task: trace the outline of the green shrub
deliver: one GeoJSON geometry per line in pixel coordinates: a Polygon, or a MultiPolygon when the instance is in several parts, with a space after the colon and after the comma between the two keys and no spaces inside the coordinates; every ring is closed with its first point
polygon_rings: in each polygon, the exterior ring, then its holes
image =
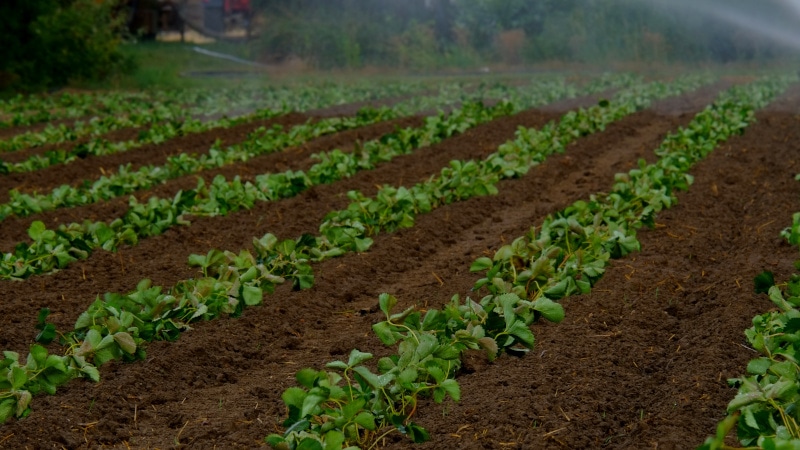
{"type": "Polygon", "coordinates": [[[120,42],[123,17],[115,12],[116,0],[3,0],[0,4],[0,41],[4,42],[0,50],[0,89],[35,90],[61,87],[71,80],[101,80],[117,72],[127,71],[133,68],[132,61],[122,56],[117,47],[120,42]]]}

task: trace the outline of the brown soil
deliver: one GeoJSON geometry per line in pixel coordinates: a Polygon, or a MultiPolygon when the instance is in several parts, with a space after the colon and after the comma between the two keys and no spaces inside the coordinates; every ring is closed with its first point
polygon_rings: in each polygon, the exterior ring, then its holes
{"type": "MultiPolygon", "coordinates": [[[[459,381],[464,395],[460,403],[421,404],[415,419],[430,431],[434,441],[415,447],[396,433],[385,440],[386,447],[431,449],[496,448],[693,448],[711,434],[734,393],[724,379],[741,374],[753,353],[743,347],[743,332],[753,315],[770,309],[769,300],[752,293],[752,278],[763,269],[773,270],[779,280],[787,277],[798,253],[777,236],[800,208],[797,182],[800,117],[780,112],[764,112],[746,134],[721,146],[692,171],[697,180],[689,192],[680,194],[678,206],[659,215],[655,230],[641,230],[642,252],[614,262],[592,294],[563,300],[567,314],[564,324],[534,324],[537,346],[523,358],[505,356],[490,364],[481,355],[468,355],[459,381]]],[[[371,250],[315,265],[316,286],[298,293],[285,286],[240,317],[198,324],[177,342],[149,344],[147,361],[102,366],[100,384],[74,381],[52,396],[35,397],[31,417],[0,426],[0,446],[11,448],[255,448],[263,445],[263,437],[278,430],[285,413],[279,394],[294,383],[294,373],[305,366],[318,368],[356,348],[380,355],[388,352],[370,332],[371,324],[381,319],[376,298],[382,292],[394,293],[405,304],[440,306],[454,294],[469,295],[477,276],[468,272],[470,262],[541,222],[545,215],[611,186],[614,173],[631,169],[638,158],[653,159],[652,151],[667,133],[686,123],[704,103],[697,99],[674,115],[659,109],[635,114],[571,145],[565,154],[552,157],[521,179],[501,182],[500,194],[450,205],[418,218],[414,228],[377,236],[371,250]]],[[[21,351],[31,342],[37,309],[49,305],[59,328],[67,328],[99,292],[129,290],[144,276],[165,285],[196,273],[185,265],[187,255],[215,248],[246,249],[252,237],[271,232],[286,238],[314,231],[325,212],[347,205],[343,193],[352,188],[374,193],[375,183],[410,184],[437,172],[449,159],[481,157],[512,136],[517,125],[538,126],[556,115],[531,111],[493,123],[333,185],[318,187],[293,199],[271,203],[226,218],[201,219],[116,254],[102,252],[55,275],[0,285],[0,348],[21,351]]]]}

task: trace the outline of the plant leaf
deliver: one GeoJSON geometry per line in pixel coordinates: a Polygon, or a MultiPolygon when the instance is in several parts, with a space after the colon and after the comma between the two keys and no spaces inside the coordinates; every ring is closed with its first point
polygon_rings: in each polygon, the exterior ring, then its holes
{"type": "Polygon", "coordinates": [[[754,278],[755,293],[768,293],[770,288],[775,285],[774,276],[771,271],[764,271],[754,278]]]}
{"type": "Polygon", "coordinates": [[[557,323],[563,321],[565,314],[563,306],[545,297],[541,297],[533,303],[533,309],[541,313],[544,318],[552,322],[557,323]]]}
{"type": "Polygon", "coordinates": [[[441,383],[441,387],[448,393],[453,400],[457,402],[460,401],[461,392],[460,387],[456,380],[452,379],[446,379],[441,383]]]}
{"type": "Polygon", "coordinates": [[[263,293],[261,287],[253,286],[246,285],[242,287],[242,296],[244,300],[246,305],[251,306],[255,306],[261,304],[263,300],[263,293]]]}

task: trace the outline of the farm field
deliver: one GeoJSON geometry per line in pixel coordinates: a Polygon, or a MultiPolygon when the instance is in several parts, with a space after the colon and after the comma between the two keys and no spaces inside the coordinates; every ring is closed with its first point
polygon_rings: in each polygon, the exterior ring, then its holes
{"type": "MultiPolygon", "coordinates": [[[[72,133],[46,133],[41,116],[70,128],[73,118],[109,112],[91,105],[74,114],[45,103],[46,116],[17,112],[21,126],[10,122],[12,103],[0,104],[8,125],[0,129],[1,151],[7,173],[0,173],[0,349],[20,354],[15,370],[9,352],[0,366],[9,382],[0,385],[0,414],[14,415],[0,426],[0,448],[266,448],[265,437],[286,432],[288,390],[299,396],[297,373],[303,368],[322,370],[332,361],[348,361],[353,348],[376,356],[365,364],[376,373],[377,361],[398,351],[380,341],[372,327],[387,320],[378,297],[387,292],[398,299],[393,313],[413,306],[424,313],[450,305],[452,297],[497,297],[500,331],[490,344],[470,325],[472,349],[462,349],[439,381],[430,365],[413,370],[415,381],[440,387],[432,396],[401,397],[404,432],[363,425],[378,417],[378,404],[362,419],[357,437],[365,448],[475,449],[516,448],[695,448],[714,433],[736,391],[726,380],[743,376],[750,360],[759,356],[744,338],[753,318],[776,307],[766,295],[754,293],[753,278],[769,269],[778,283],[790,279],[799,251],[780,236],[800,207],[800,85],[785,79],[740,136],[737,132],[687,169],[693,180],[688,190],[663,188],[678,199],[671,208],[646,210],[637,218],[620,207],[613,219],[617,242],[594,257],[589,246],[552,255],[552,272],[525,284],[520,261],[496,253],[556,213],[625,184],[621,174],[660,161],[656,151],[672,132],[691,126],[703,110],[730,91],[740,101],[770,96],[744,90],[759,78],[694,76],[654,81],[616,74],[602,77],[542,78],[502,84],[393,85],[375,95],[362,88],[328,97],[305,93],[310,102],[287,103],[290,93],[274,93],[263,102],[230,100],[231,124],[219,108],[197,107],[198,129],[168,132],[162,140],[141,132],[153,123],[184,123],[174,110],[149,119],[116,121],[120,125],[72,133]],[[47,385],[30,382],[32,399],[17,381],[38,331],[41,308],[50,309],[45,321],[65,335],[41,346],[52,355],[66,355],[64,371],[47,385]],[[123,295],[136,291],[139,300],[158,296],[140,281],[147,279],[173,296],[151,316],[160,328],[140,322],[125,324],[123,295]],[[479,290],[472,289],[496,264],[500,271],[479,290]],[[559,275],[577,253],[578,275],[559,275]],[[111,151],[88,151],[122,141],[137,142],[111,151]],[[407,434],[418,435],[427,429],[430,441],[414,445],[407,434]],[[275,244],[265,234],[297,241],[275,244]],[[514,307],[502,306],[510,294],[518,296],[514,307]],[[110,306],[92,306],[107,293],[110,306]],[[490,361],[491,345],[502,350],[490,361]]],[[[575,234],[589,236],[603,227],[596,223],[567,225],[575,234]]],[[[294,414],[323,415],[304,396],[294,414]]],[[[400,330],[384,327],[382,338],[400,339],[400,330]]],[[[639,195],[637,205],[663,201],[639,195]]],[[[408,392],[412,383],[398,381],[397,391],[408,392]]],[[[30,368],[26,380],[45,376],[30,368]]],[[[114,118],[130,113],[106,108],[114,118]]],[[[361,374],[362,390],[373,382],[361,374]]]]}

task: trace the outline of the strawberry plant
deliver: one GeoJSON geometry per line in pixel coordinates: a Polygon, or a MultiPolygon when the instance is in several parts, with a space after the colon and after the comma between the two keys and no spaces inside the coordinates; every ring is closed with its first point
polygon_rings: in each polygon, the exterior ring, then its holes
{"type": "MultiPolygon", "coordinates": [[[[172,199],[151,198],[142,205],[132,198],[130,208],[124,217],[108,223],[93,223],[61,225],[54,236],[47,239],[47,245],[20,243],[11,254],[4,254],[0,262],[0,277],[19,279],[65,267],[72,259],[62,257],[63,264],[43,264],[58,260],[44,259],[49,252],[48,246],[79,249],[84,258],[93,248],[116,249],[119,244],[135,244],[140,238],[159,234],[175,224],[189,224],[183,218],[184,214],[203,215],[225,214],[244,208],[252,207],[255,201],[265,201],[291,197],[317,184],[332,182],[360,171],[373,168],[379,163],[410,152],[414,149],[437,142],[476,125],[510,113],[522,107],[506,102],[502,102],[491,108],[486,108],[479,104],[468,104],[446,117],[442,114],[429,118],[423,128],[399,130],[395,134],[365,143],[354,153],[346,154],[338,150],[316,156],[322,161],[314,166],[307,173],[290,171],[278,174],[257,175],[256,184],[244,183],[237,179],[229,182],[218,175],[208,187],[201,179],[196,190],[180,192],[172,199]]],[[[138,183],[145,183],[132,174],[129,178],[117,178],[118,183],[125,181],[125,185],[111,185],[100,191],[112,195],[138,188],[138,183]]],[[[15,204],[32,211],[39,212],[50,205],[46,202],[37,202],[27,197],[15,198],[15,204]]],[[[562,94],[550,85],[542,85],[542,97],[526,94],[528,101],[543,101],[562,94]]],[[[197,170],[189,158],[178,157],[173,159],[178,170],[197,170]]],[[[68,186],[55,191],[54,201],[66,201],[74,190],[68,186]]],[[[169,176],[166,172],[154,169],[157,176],[169,176]]],[[[210,152],[209,159],[213,161],[216,153],[210,152]]]]}
{"type": "MultiPolygon", "coordinates": [[[[77,121],[72,125],[62,124],[55,126],[49,124],[44,130],[36,132],[26,132],[0,141],[0,152],[7,152],[47,144],[54,144],[72,141],[84,136],[97,136],[116,129],[154,124],[163,121],[172,121],[185,120],[196,128],[201,123],[186,116],[201,116],[220,113],[220,105],[224,105],[222,112],[226,112],[230,108],[240,107],[249,109],[259,107],[262,111],[261,116],[267,116],[295,110],[301,111],[336,104],[374,99],[392,95],[409,94],[420,87],[407,84],[385,86],[381,89],[336,89],[329,86],[309,87],[300,90],[294,89],[266,90],[259,94],[239,96],[239,101],[234,103],[225,98],[228,91],[202,93],[198,96],[187,98],[183,92],[179,91],[161,101],[150,102],[142,109],[143,104],[126,109],[123,115],[105,115],[77,121]],[[184,101],[192,103],[202,103],[200,107],[186,109],[184,101]]],[[[165,96],[156,94],[157,98],[165,96]]]]}
{"type": "MultiPolygon", "coordinates": [[[[635,227],[650,223],[655,212],[674,203],[674,191],[688,187],[690,180],[684,173],[692,164],[732,134],[740,132],[752,119],[752,108],[763,106],[787,85],[786,80],[775,82],[767,81],[725,93],[716,104],[698,115],[688,129],[699,131],[695,133],[680,132],[669,137],[657,152],[662,158],[654,165],[642,164],[626,176],[618,177],[614,194],[592,198],[592,203],[580,202],[546,221],[540,234],[532,233],[498,250],[493,259],[481,258],[472,265],[472,271],[487,271],[487,276],[476,283],[476,289],[485,288],[491,293],[475,306],[467,299],[472,311],[494,312],[504,320],[487,320],[475,337],[492,337],[484,342],[491,359],[498,349],[514,350],[514,345],[521,345],[523,351],[533,345],[535,339],[528,326],[541,317],[558,322],[563,318],[563,309],[554,301],[569,295],[588,292],[592,285],[603,273],[607,260],[638,249],[638,244],[632,231],[635,227]],[[631,190],[641,193],[643,185],[652,194],[644,198],[622,199],[631,190]],[[502,323],[504,328],[490,328],[502,323]],[[705,128],[694,127],[698,124],[706,124],[705,128]]],[[[294,396],[312,395],[302,388],[290,388],[284,396],[289,412],[286,434],[268,436],[267,442],[275,448],[341,448],[345,445],[364,445],[359,439],[341,439],[341,429],[325,421],[328,415],[320,415],[314,410],[301,410],[299,416],[293,406],[294,396]],[[336,439],[329,441],[328,432],[335,432],[336,439]]],[[[416,442],[427,436],[423,433],[408,432],[410,414],[399,421],[382,420],[378,429],[398,430],[407,434],[416,442]]],[[[378,323],[373,328],[384,343],[390,345],[394,343],[391,324],[378,323]]],[[[390,222],[403,224],[409,221],[407,216],[394,217],[390,222]]],[[[413,197],[408,193],[398,193],[397,198],[410,202],[413,197]]],[[[414,307],[396,316],[400,319],[411,314],[414,307]]],[[[383,296],[380,308],[386,312],[383,296]]]]}
{"type": "MultiPolygon", "coordinates": [[[[365,251],[372,243],[362,222],[369,222],[368,215],[361,219],[351,216],[347,225],[328,221],[321,228],[321,237],[303,236],[297,240],[280,240],[269,234],[254,241],[254,253],[243,251],[238,254],[213,250],[206,255],[192,255],[190,263],[202,268],[204,277],[180,282],[165,292],[143,280],[134,292],[124,295],[108,293],[79,317],[74,330],[62,336],[61,342],[68,347],[65,380],[77,377],[95,378],[96,366],[115,359],[144,358],[143,342],[156,339],[173,340],[194,321],[211,319],[222,314],[238,315],[244,307],[261,304],[264,294],[272,291],[276,285],[290,279],[296,288],[307,288],[314,282],[310,263],[352,251],[365,251]]],[[[439,402],[449,395],[454,398],[460,394],[450,372],[456,367],[451,361],[459,358],[464,348],[484,348],[492,358],[500,351],[523,351],[533,345],[533,335],[526,326],[539,317],[558,322],[563,316],[562,307],[548,299],[529,301],[514,294],[485,297],[479,304],[468,298],[462,306],[455,297],[452,313],[464,318],[460,325],[444,320],[448,316],[430,312],[423,318],[411,310],[398,315],[391,312],[395,302],[386,296],[382,306],[387,316],[386,324],[375,327],[376,334],[388,345],[411,339],[418,347],[400,343],[398,358],[379,361],[378,373],[358,366],[369,358],[357,354],[352,362],[332,365],[329,369],[355,373],[354,378],[364,391],[396,383],[391,396],[378,401],[388,406],[387,413],[373,414],[375,430],[386,427],[408,434],[415,440],[423,440],[427,433],[410,421],[419,395],[430,395],[439,402]],[[452,335],[436,345],[422,333],[442,324],[452,330],[452,335]],[[424,365],[421,369],[406,364],[404,357],[414,359],[415,354],[424,365]]],[[[454,162],[439,179],[414,189],[415,205],[425,204],[424,197],[460,199],[490,193],[484,188],[476,188],[485,181],[476,175],[487,174],[496,182],[498,170],[510,177],[520,172],[499,163],[494,155],[488,159],[492,164],[454,162]]],[[[368,416],[359,414],[361,406],[351,406],[340,425],[350,428],[341,432],[344,437],[363,436],[368,416]],[[360,415],[363,423],[353,426],[350,422],[360,415]]],[[[383,215],[375,208],[366,208],[384,218],[375,221],[369,234],[403,225],[406,213],[383,215]]],[[[400,211],[407,210],[409,191],[402,188],[377,199],[399,205],[400,211]]],[[[591,116],[602,123],[614,115],[594,111],[584,115],[566,116],[565,123],[591,116]]],[[[313,389],[324,384],[323,377],[304,376],[303,380],[313,389]]],[[[53,235],[38,224],[34,233],[45,244],[53,235]]],[[[668,95],[672,90],[656,83],[648,95],[668,95]]],[[[111,236],[112,232],[98,225],[97,236],[111,236]]],[[[60,229],[55,237],[72,237],[67,229],[60,229]]],[[[19,396],[9,395],[4,403],[9,406],[19,396]]],[[[191,195],[184,198],[179,193],[176,201],[192,202],[191,195]]],[[[321,399],[306,414],[323,407],[321,399]]],[[[12,390],[30,392],[24,384],[12,390]]],[[[340,435],[331,433],[331,442],[339,441],[340,435]]],[[[689,82],[673,89],[683,89],[694,85],[689,82]]],[[[2,364],[14,365],[13,358],[9,357],[2,364]]],[[[337,385],[340,379],[328,382],[328,386],[337,385]]],[[[445,133],[453,129],[445,123],[445,133]]],[[[297,397],[287,397],[288,401],[297,401],[297,397]]],[[[357,203],[364,200],[353,194],[357,203]]],[[[526,165],[535,160],[522,159],[526,165]]]]}
{"type": "MultiPolygon", "coordinates": [[[[189,263],[202,267],[204,277],[179,283],[165,293],[145,280],[139,284],[136,291],[127,295],[107,294],[80,316],[73,331],[62,336],[60,341],[69,348],[64,360],[63,383],[75,377],[85,377],[96,380],[99,373],[94,366],[113,359],[143,358],[142,341],[158,339],[174,340],[192,321],[213,319],[221,314],[239,314],[244,307],[259,304],[264,294],[271,292],[275,285],[291,279],[296,288],[307,288],[314,282],[309,262],[340,255],[347,251],[365,251],[372,240],[358,236],[358,225],[348,228],[334,227],[327,230],[321,239],[305,236],[296,241],[289,240],[281,241],[269,234],[254,241],[255,254],[245,251],[237,254],[212,250],[206,255],[192,255],[189,263]]],[[[24,417],[29,411],[30,392],[41,392],[31,387],[35,381],[20,381],[22,377],[3,394],[3,412],[24,417]]],[[[47,242],[50,238],[61,237],[74,238],[75,234],[63,229],[56,234],[37,223],[30,236],[48,250],[67,248],[47,242]]],[[[500,335],[507,347],[517,342],[530,342],[529,337],[513,320],[507,332],[500,335]]],[[[432,389],[436,398],[455,391],[453,382],[443,382],[441,387],[432,389]]],[[[100,239],[110,239],[114,229],[98,225],[94,230],[100,239]]],[[[395,421],[397,429],[423,435],[424,431],[395,421]]],[[[9,353],[2,363],[7,367],[18,366],[18,357],[9,353]]],[[[539,309],[552,310],[552,306],[540,304],[539,309]]],[[[59,257],[48,254],[47,258],[51,263],[59,257]]],[[[387,326],[397,326],[392,315],[387,326]]],[[[453,130],[445,123],[445,130],[453,130]]],[[[550,315],[556,320],[557,312],[550,315]]],[[[406,142],[419,142],[409,138],[406,142]]],[[[40,351],[32,347],[32,353],[40,351]]],[[[55,391],[48,386],[47,392],[55,391]]],[[[383,329],[383,338],[388,339],[383,329]]],[[[500,109],[509,107],[501,104],[500,109]]]]}

